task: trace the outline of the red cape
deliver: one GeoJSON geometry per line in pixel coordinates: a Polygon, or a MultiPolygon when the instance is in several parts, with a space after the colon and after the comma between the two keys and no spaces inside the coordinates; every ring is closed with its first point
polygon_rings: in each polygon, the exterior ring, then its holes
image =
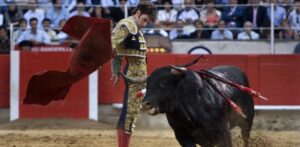
{"type": "Polygon", "coordinates": [[[23,101],[24,104],[36,104],[45,105],[49,103],[54,100],[59,100],[64,99],[72,85],[90,74],[96,70],[102,65],[109,61],[112,57],[111,34],[111,21],[108,19],[103,19],[87,17],[79,16],[75,16],[70,18],[64,26],[63,31],[73,38],[80,40],[79,44],[77,46],[74,50],[72,55],[71,62],[69,68],[65,71],[46,71],[39,73],[34,74],[31,78],[28,84],[26,95],[23,101]]]}

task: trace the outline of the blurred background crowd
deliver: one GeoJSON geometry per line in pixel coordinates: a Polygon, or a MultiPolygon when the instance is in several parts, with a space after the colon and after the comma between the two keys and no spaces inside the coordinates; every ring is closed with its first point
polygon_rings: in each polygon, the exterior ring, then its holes
{"type": "MultiPolygon", "coordinates": [[[[201,39],[224,40],[246,40],[269,39],[272,37],[275,39],[289,39],[298,40],[300,31],[300,0],[199,0],[151,0],[151,2],[157,6],[157,18],[155,22],[150,24],[143,30],[145,34],[154,34],[162,36],[170,40],[179,39],[201,39]]],[[[131,11],[139,2],[139,0],[4,0],[0,0],[0,53],[8,53],[10,47],[11,39],[20,46],[28,46],[43,44],[58,44],[70,41],[70,39],[61,29],[67,20],[72,16],[79,15],[88,17],[107,18],[111,19],[114,25],[123,18],[131,15],[131,11]],[[10,33],[10,24],[13,24],[13,33],[10,33]]]]}

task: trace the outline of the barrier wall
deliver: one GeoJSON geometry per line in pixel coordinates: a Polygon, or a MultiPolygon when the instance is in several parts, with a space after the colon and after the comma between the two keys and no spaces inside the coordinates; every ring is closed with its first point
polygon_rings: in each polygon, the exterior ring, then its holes
{"type": "MultiPolygon", "coordinates": [[[[271,50],[270,47],[270,41],[266,40],[258,40],[254,41],[242,40],[233,40],[231,41],[227,40],[221,41],[223,40],[205,40],[205,41],[195,39],[197,40],[191,41],[193,40],[181,40],[172,41],[172,53],[177,53],[186,54],[192,48],[198,46],[202,46],[208,48],[214,55],[217,54],[265,54],[267,55],[273,52],[271,50]]],[[[283,40],[281,41],[277,40],[274,42],[274,46],[275,54],[293,54],[295,46],[300,42],[297,40],[283,40]]]]}
{"type": "Polygon", "coordinates": [[[45,106],[41,105],[27,105],[21,104],[25,96],[29,80],[33,74],[45,71],[46,70],[51,70],[66,71],[69,65],[69,61],[71,56],[71,52],[25,52],[13,51],[11,55],[12,62],[11,63],[11,80],[10,84],[12,85],[10,91],[11,102],[10,104],[11,112],[10,110],[11,120],[26,118],[40,118],[53,117],[60,118],[58,117],[69,118],[86,118],[93,119],[97,120],[97,106],[98,101],[94,101],[98,99],[97,90],[90,91],[94,87],[92,83],[97,83],[98,72],[94,73],[78,82],[72,86],[68,94],[64,100],[54,101],[45,106]],[[96,78],[92,79],[94,75],[96,78]],[[94,104],[89,103],[93,102],[94,104]]]}
{"type": "MultiPolygon", "coordinates": [[[[300,56],[298,55],[214,55],[212,56],[206,56],[207,60],[203,60],[191,67],[193,69],[203,69],[210,68],[217,65],[231,65],[238,66],[246,72],[249,78],[252,88],[260,92],[270,100],[267,101],[256,99],[255,100],[258,109],[299,109],[298,105],[300,105],[300,56]],[[264,107],[269,106],[271,107],[264,107]]],[[[110,71],[110,66],[108,63],[99,73],[100,84],[99,89],[100,102],[104,103],[121,102],[122,94],[124,89],[123,84],[120,84],[115,87],[113,87],[109,78],[111,74],[110,71]]],[[[186,55],[162,54],[160,55],[148,55],[149,74],[156,68],[171,64],[176,65],[181,65],[191,61],[197,56],[186,55]]]]}
{"type": "MultiPolygon", "coordinates": [[[[198,69],[209,68],[218,65],[234,65],[243,69],[249,77],[251,85],[254,89],[260,92],[265,96],[269,98],[269,101],[255,100],[257,106],[281,106],[277,108],[287,108],[286,106],[297,108],[300,108],[300,91],[299,87],[300,83],[300,55],[214,55],[212,56],[206,56],[207,60],[202,60],[191,68],[198,69]]],[[[24,97],[27,84],[29,78],[33,73],[48,69],[65,70],[69,62],[70,54],[69,52],[45,52],[41,53],[35,52],[20,53],[20,98],[24,97]]],[[[25,106],[20,105],[20,117],[43,117],[44,115],[43,111],[47,109],[54,116],[58,111],[62,111],[61,116],[70,115],[77,113],[76,117],[84,117],[88,115],[88,112],[80,111],[76,104],[88,109],[88,99],[90,90],[87,88],[89,80],[86,78],[78,83],[74,86],[66,99],[70,102],[67,104],[59,102],[55,102],[55,107],[51,104],[45,107],[35,106],[29,109],[25,106]],[[66,106],[71,109],[65,110],[66,106]],[[26,115],[22,113],[26,111],[26,115]]],[[[105,104],[121,102],[124,89],[124,85],[121,79],[119,84],[114,87],[110,79],[111,78],[110,63],[107,63],[99,72],[98,84],[99,102],[105,104]]],[[[161,54],[149,54],[148,61],[149,74],[156,68],[170,64],[179,65],[192,61],[197,56],[187,55],[161,54]]],[[[6,55],[0,55],[0,107],[8,107],[9,98],[9,90],[8,86],[9,78],[9,57],[6,55]]]]}
{"type": "Polygon", "coordinates": [[[10,67],[9,66],[10,60],[9,55],[0,55],[0,107],[8,107],[9,105],[9,76],[10,72],[9,71],[10,67]]]}
{"type": "MultiPolygon", "coordinates": [[[[86,78],[79,82],[75,85],[71,87],[70,91],[64,101],[58,101],[52,102],[48,105],[44,106],[34,105],[26,105],[20,104],[20,118],[41,117],[66,117],[66,116],[78,118],[88,118],[88,79],[86,78]]],[[[27,52],[21,54],[20,59],[20,98],[22,101],[25,96],[27,88],[27,85],[31,76],[36,73],[46,70],[54,70],[65,71],[67,68],[69,63],[68,61],[70,58],[70,53],[42,53],[34,54],[27,52]]]]}

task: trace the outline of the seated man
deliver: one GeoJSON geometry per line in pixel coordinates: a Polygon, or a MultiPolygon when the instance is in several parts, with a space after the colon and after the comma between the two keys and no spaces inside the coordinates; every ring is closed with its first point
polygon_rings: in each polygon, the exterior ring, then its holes
{"type": "Polygon", "coordinates": [[[288,18],[289,23],[291,26],[291,27],[295,33],[296,36],[297,34],[296,38],[299,38],[300,34],[300,0],[295,0],[294,2],[295,6],[293,10],[289,13],[288,18]]]}
{"type": "Polygon", "coordinates": [[[180,20],[184,22],[184,25],[192,25],[194,21],[195,21],[200,18],[199,12],[194,5],[194,1],[190,0],[185,0],[184,3],[185,8],[181,10],[177,13],[178,17],[177,15],[177,20],[180,20]]]}
{"type": "Polygon", "coordinates": [[[240,40],[255,40],[259,39],[259,34],[258,34],[252,30],[253,27],[251,22],[247,21],[244,23],[244,31],[238,34],[238,35],[237,39],[240,40]]]}
{"type": "Polygon", "coordinates": [[[51,27],[51,20],[47,18],[44,18],[42,22],[43,30],[47,33],[50,38],[51,41],[55,40],[57,36],[56,37],[56,33],[51,27]]]}
{"type": "Polygon", "coordinates": [[[54,5],[50,6],[46,13],[45,17],[50,19],[51,23],[51,27],[57,28],[58,26],[59,28],[59,22],[62,20],[67,20],[69,17],[69,11],[68,11],[66,6],[63,6],[63,2],[60,0],[52,0],[53,4],[54,5]]]}
{"type": "Polygon", "coordinates": [[[165,9],[159,10],[158,10],[156,23],[157,25],[157,27],[164,28],[172,28],[176,26],[177,12],[178,11],[173,8],[172,7],[172,1],[170,0],[166,0],[163,2],[164,8],[165,9]]]}
{"type": "Polygon", "coordinates": [[[183,29],[184,23],[182,20],[177,20],[177,28],[172,30],[173,31],[170,31],[169,37],[171,40],[178,39],[185,39],[190,38],[190,36],[191,32],[189,32],[185,29],[183,29]]]}
{"type": "Polygon", "coordinates": [[[270,27],[270,20],[267,15],[267,9],[265,6],[261,5],[260,4],[261,0],[250,0],[249,3],[252,4],[245,8],[243,15],[243,21],[244,23],[247,21],[251,22],[252,28],[253,26],[252,30],[261,35],[262,34],[266,33],[262,31],[261,28],[268,27],[270,27]]]}
{"type": "Polygon", "coordinates": [[[233,39],[233,35],[231,31],[227,29],[225,29],[225,22],[224,20],[220,20],[218,23],[218,28],[212,32],[211,39],[214,40],[231,40],[233,39]]]}
{"type": "Polygon", "coordinates": [[[23,19],[20,19],[17,26],[17,30],[14,31],[13,35],[14,41],[18,41],[17,40],[21,34],[27,30],[27,22],[25,18],[21,18],[23,19]]]}
{"type": "Polygon", "coordinates": [[[37,26],[38,24],[38,22],[37,18],[31,18],[30,21],[30,25],[31,29],[29,30],[27,30],[21,34],[17,41],[17,43],[21,43],[19,42],[26,40],[26,41],[30,41],[34,44],[32,45],[38,45],[49,44],[50,42],[50,38],[48,34],[44,31],[43,30],[39,30],[37,26]]]}
{"type": "Polygon", "coordinates": [[[90,14],[86,11],[85,10],[85,4],[82,2],[77,2],[76,10],[74,10],[74,11],[70,13],[69,18],[71,18],[71,17],[79,15],[80,16],[90,17],[90,14]]]}

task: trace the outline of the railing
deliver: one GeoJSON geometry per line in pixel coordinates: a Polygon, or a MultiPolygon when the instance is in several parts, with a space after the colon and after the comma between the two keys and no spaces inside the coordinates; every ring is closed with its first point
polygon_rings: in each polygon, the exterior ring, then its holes
{"type": "MultiPolygon", "coordinates": [[[[270,42],[270,53],[274,54],[275,52],[275,45],[274,45],[276,41],[275,34],[275,30],[281,29],[283,30],[287,29],[291,29],[292,28],[280,27],[275,27],[274,24],[274,19],[275,15],[274,13],[274,9],[277,5],[273,3],[269,3],[271,4],[262,4],[258,5],[248,4],[240,4],[238,5],[237,6],[245,7],[260,6],[271,9],[270,14],[270,26],[268,27],[260,27],[256,29],[263,30],[269,30],[270,32],[270,38],[266,38],[263,40],[266,40],[270,42]]],[[[155,27],[148,27],[143,29],[143,30],[146,34],[150,30],[158,30],[162,29],[166,31],[179,30],[183,30],[183,27],[174,27],[164,28],[160,27],[158,28],[154,26],[155,27]]],[[[135,6],[124,4],[125,5],[111,6],[109,7],[123,7],[124,9],[124,17],[126,17],[130,16],[129,11],[130,9],[135,7],[135,6]]],[[[16,28],[17,24],[13,23],[15,24],[10,24],[9,28],[11,33],[9,34],[11,34],[10,39],[11,37],[11,49],[13,49],[15,44],[14,39],[13,33],[16,28]]],[[[244,28],[229,27],[223,28],[228,30],[240,32],[244,28]]],[[[217,4],[213,7],[218,9],[232,6],[236,6],[236,5],[226,4],[227,5],[217,5],[217,4]]],[[[216,28],[195,28],[195,30],[208,31],[212,31],[218,29],[216,28]]],[[[189,5],[199,10],[199,9],[203,9],[208,5],[189,5]]],[[[25,4],[27,5],[21,4],[16,4],[16,6],[23,7],[34,6],[31,4],[25,4]]],[[[292,4],[280,4],[280,6],[285,6],[296,7],[296,5],[292,4]]],[[[85,5],[85,7],[95,7],[95,5],[85,5]]],[[[156,7],[162,7],[165,5],[156,5],[156,7]]],[[[295,29],[300,30],[300,27],[295,29]]],[[[184,9],[184,5],[180,5],[183,7],[184,9]]],[[[50,7],[49,5],[46,7],[50,7]]],[[[180,9],[180,6],[179,8],[176,9],[180,9]]],[[[200,18],[200,13],[199,16],[200,18]]]]}

